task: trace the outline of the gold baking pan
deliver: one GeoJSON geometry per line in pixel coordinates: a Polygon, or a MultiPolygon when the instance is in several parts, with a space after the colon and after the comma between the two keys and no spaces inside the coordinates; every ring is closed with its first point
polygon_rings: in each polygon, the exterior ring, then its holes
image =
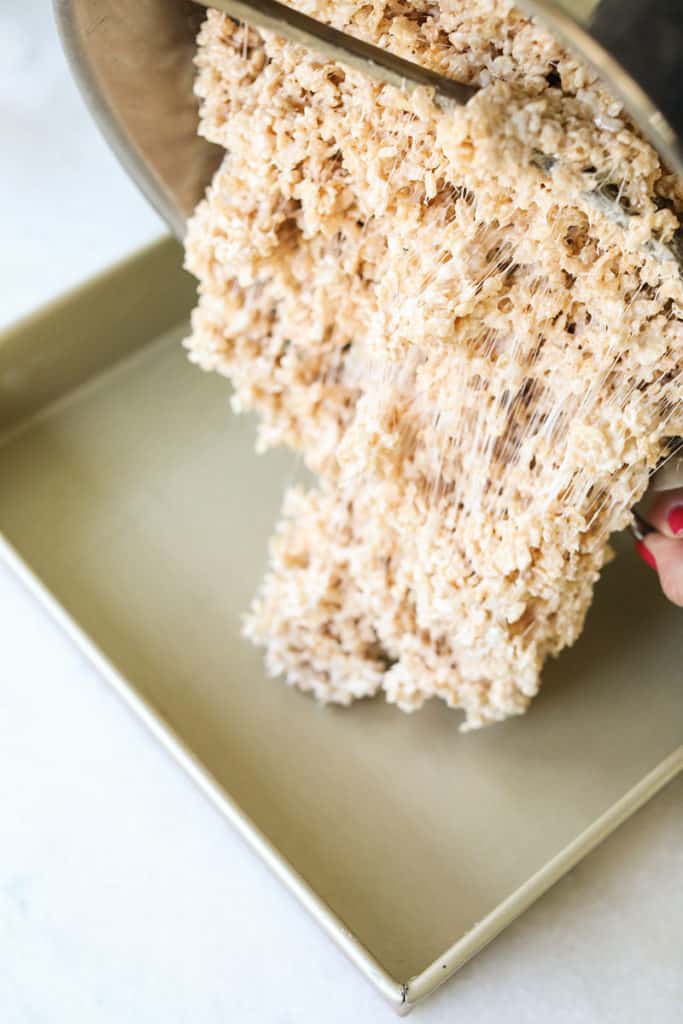
{"type": "Polygon", "coordinates": [[[376,699],[345,710],[324,706],[264,676],[260,654],[240,637],[240,620],[264,570],[268,540],[286,483],[305,477],[297,460],[287,453],[253,454],[253,421],[230,414],[228,383],[189,366],[180,345],[194,292],[176,243],[164,239],[0,336],[0,547],[2,554],[206,795],[395,1007],[403,1011],[447,979],[683,767],[683,613],[662,600],[655,577],[625,547],[600,583],[585,633],[575,647],[546,669],[543,689],[527,716],[477,733],[460,735],[460,715],[435,702],[412,718],[376,699]]]}

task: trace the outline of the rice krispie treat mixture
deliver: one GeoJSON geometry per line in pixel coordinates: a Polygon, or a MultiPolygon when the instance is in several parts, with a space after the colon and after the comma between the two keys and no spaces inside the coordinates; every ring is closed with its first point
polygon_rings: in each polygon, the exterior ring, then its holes
{"type": "Polygon", "coordinates": [[[407,711],[435,695],[463,710],[470,728],[523,712],[538,689],[542,664],[579,636],[598,575],[609,557],[609,535],[625,525],[670,437],[683,433],[683,285],[680,266],[683,189],[588,71],[507,0],[300,0],[292,6],[481,90],[466,107],[442,109],[425,88],[411,96],[210,11],[199,36],[197,89],[202,101],[201,132],[227,154],[189,227],[186,263],[201,283],[188,346],[192,361],[232,379],[235,408],[259,410],[261,447],[285,444],[297,450],[320,480],[314,489],[287,493],[268,573],[247,620],[246,633],[264,647],[268,670],[327,701],[344,703],[380,692],[407,711]]]}

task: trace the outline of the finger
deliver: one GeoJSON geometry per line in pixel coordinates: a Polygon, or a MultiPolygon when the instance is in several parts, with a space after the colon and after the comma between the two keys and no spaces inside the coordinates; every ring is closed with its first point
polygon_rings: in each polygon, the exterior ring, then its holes
{"type": "Polygon", "coordinates": [[[661,533],[669,537],[683,536],[683,488],[660,493],[656,498],[647,515],[648,521],[661,533]]]}
{"type": "Polygon", "coordinates": [[[662,588],[666,596],[675,604],[683,607],[683,539],[673,539],[657,534],[648,534],[643,543],[654,560],[662,588]]]}

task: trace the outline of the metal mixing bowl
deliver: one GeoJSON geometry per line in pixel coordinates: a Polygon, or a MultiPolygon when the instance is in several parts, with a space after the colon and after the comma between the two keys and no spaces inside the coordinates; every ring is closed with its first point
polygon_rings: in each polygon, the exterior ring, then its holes
{"type": "MultiPolygon", "coordinates": [[[[194,41],[204,10],[187,0],[54,0],[58,25],[75,76],[99,126],[131,176],[177,236],[183,237],[186,219],[203,193],[221,156],[217,149],[196,135],[197,105],[192,92],[194,41]]],[[[519,0],[520,5],[539,17],[565,43],[601,74],[670,167],[683,175],[683,0],[519,0]]]]}
{"type": "MultiPolygon", "coordinates": [[[[196,34],[205,10],[188,0],[54,0],[57,20],[73,73],[96,120],[122,164],[179,239],[184,235],[186,221],[207,186],[223,152],[197,136],[197,102],[193,94],[193,60],[196,34]]],[[[584,61],[596,69],[670,167],[683,176],[683,0],[518,0],[520,5],[538,18],[584,61]]],[[[653,486],[661,490],[680,485],[683,478],[683,456],[672,459],[656,474],[653,486]]]]}

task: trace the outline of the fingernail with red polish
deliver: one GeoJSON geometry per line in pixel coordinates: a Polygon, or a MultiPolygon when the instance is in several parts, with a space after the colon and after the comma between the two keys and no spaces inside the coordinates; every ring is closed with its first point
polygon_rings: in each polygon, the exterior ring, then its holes
{"type": "Polygon", "coordinates": [[[656,571],[657,569],[656,561],[652,553],[646,545],[641,541],[636,541],[635,546],[637,551],[640,556],[650,567],[656,571]]]}
{"type": "Polygon", "coordinates": [[[669,527],[674,535],[683,534],[683,506],[676,506],[670,510],[667,520],[669,527]]]}

